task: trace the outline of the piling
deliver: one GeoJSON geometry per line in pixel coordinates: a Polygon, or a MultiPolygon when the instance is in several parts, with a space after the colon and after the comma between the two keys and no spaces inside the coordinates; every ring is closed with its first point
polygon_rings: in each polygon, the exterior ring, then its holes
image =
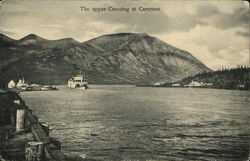
{"type": "Polygon", "coordinates": [[[24,161],[42,161],[44,157],[44,147],[43,142],[39,142],[33,141],[32,142],[28,142],[26,145],[25,150],[25,156],[26,160],[24,161]]]}
{"type": "Polygon", "coordinates": [[[49,125],[45,123],[41,123],[41,125],[44,130],[47,134],[49,137],[49,125]]]}
{"type": "Polygon", "coordinates": [[[21,131],[25,129],[25,118],[26,110],[24,109],[17,109],[16,116],[16,130],[17,132],[21,131]]]}

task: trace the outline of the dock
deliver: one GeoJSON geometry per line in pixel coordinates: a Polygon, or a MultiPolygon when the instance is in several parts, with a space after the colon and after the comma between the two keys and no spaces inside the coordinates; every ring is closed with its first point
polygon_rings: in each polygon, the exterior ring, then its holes
{"type": "Polygon", "coordinates": [[[22,99],[16,92],[0,89],[0,161],[64,161],[65,157],[61,150],[61,143],[57,140],[49,136],[49,126],[46,124],[40,123],[37,116],[35,116],[22,99]]]}

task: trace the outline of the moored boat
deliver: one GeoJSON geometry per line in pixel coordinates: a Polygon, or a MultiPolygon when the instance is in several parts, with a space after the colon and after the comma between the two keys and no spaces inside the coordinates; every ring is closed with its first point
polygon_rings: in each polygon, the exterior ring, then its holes
{"type": "Polygon", "coordinates": [[[68,87],[71,88],[86,89],[88,89],[88,83],[85,78],[84,74],[83,74],[80,72],[79,71],[78,75],[74,76],[68,80],[68,87]]]}
{"type": "Polygon", "coordinates": [[[47,86],[42,86],[41,89],[41,91],[46,91],[59,90],[56,86],[46,85],[47,86]]]}
{"type": "Polygon", "coordinates": [[[22,86],[19,88],[23,91],[32,91],[34,89],[32,87],[28,85],[29,86],[22,86]]]}
{"type": "Polygon", "coordinates": [[[41,89],[42,85],[34,84],[29,85],[32,87],[32,91],[41,91],[41,89]]]}

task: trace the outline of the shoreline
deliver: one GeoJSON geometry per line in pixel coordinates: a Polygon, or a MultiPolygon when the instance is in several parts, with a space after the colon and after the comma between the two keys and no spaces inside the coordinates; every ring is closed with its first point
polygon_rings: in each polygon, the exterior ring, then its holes
{"type": "Polygon", "coordinates": [[[177,87],[167,86],[162,86],[148,85],[134,85],[137,87],[147,87],[162,88],[194,88],[209,89],[214,89],[229,90],[234,90],[245,91],[249,91],[249,89],[244,89],[230,88],[223,88],[209,87],[187,87],[181,86],[177,87]]]}

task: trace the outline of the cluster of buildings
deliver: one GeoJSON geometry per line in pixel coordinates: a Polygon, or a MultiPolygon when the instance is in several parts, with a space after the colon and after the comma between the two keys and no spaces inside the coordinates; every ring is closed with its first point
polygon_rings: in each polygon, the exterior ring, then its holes
{"type": "MultiPolygon", "coordinates": [[[[205,88],[209,88],[213,86],[215,84],[211,83],[207,83],[195,81],[192,80],[191,82],[187,84],[175,83],[168,83],[163,86],[170,87],[196,87],[205,88]]],[[[156,83],[153,84],[153,86],[157,87],[158,85],[159,87],[163,85],[162,84],[158,82],[156,83]]]]}
{"type": "Polygon", "coordinates": [[[189,84],[183,86],[188,87],[209,87],[213,86],[213,83],[206,83],[200,82],[196,81],[198,82],[192,80],[189,84]]]}
{"type": "Polygon", "coordinates": [[[181,86],[188,87],[212,87],[213,85],[213,83],[207,83],[195,81],[192,80],[189,84],[182,85],[179,83],[174,83],[170,86],[175,87],[183,87],[181,86]]]}
{"type": "Polygon", "coordinates": [[[11,80],[8,84],[8,88],[13,88],[17,87],[18,88],[27,87],[28,85],[29,84],[25,83],[24,79],[21,80],[20,78],[19,80],[16,84],[14,80],[11,80]]]}
{"type": "Polygon", "coordinates": [[[8,84],[8,89],[18,90],[25,91],[43,91],[54,90],[58,90],[58,87],[57,86],[47,85],[42,85],[34,84],[28,85],[30,84],[26,83],[24,79],[19,79],[19,80],[16,84],[14,80],[11,80],[8,84]]]}

